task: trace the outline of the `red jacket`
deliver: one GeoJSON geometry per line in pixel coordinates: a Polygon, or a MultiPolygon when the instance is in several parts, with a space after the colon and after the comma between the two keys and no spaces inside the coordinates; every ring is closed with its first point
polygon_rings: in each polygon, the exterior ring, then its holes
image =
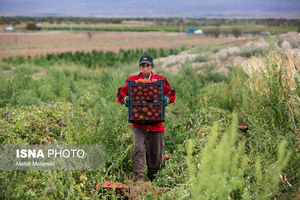
{"type": "MultiPolygon", "coordinates": [[[[172,90],[171,86],[165,77],[159,75],[155,75],[152,71],[151,74],[151,80],[154,79],[160,80],[160,79],[164,80],[164,95],[168,97],[169,99],[169,103],[173,103],[174,102],[176,98],[176,94],[175,90],[172,90]]],[[[139,75],[136,75],[132,76],[126,80],[125,85],[125,86],[119,88],[117,94],[117,99],[119,103],[124,104],[124,100],[126,96],[128,96],[129,89],[128,86],[128,81],[132,81],[136,80],[140,78],[143,79],[143,76],[141,72],[139,75]]],[[[165,131],[164,123],[162,122],[160,123],[148,125],[132,124],[132,128],[139,128],[144,130],[148,130],[152,132],[158,132],[165,131]]]]}

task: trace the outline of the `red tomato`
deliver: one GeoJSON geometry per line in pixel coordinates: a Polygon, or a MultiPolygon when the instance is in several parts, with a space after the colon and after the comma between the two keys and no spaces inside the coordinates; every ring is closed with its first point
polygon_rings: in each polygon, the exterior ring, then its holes
{"type": "Polygon", "coordinates": [[[148,108],[147,107],[143,107],[142,109],[143,113],[147,113],[148,112],[148,108]]]}
{"type": "Polygon", "coordinates": [[[139,114],[137,113],[135,113],[134,116],[135,119],[138,119],[139,118],[139,114]]]}
{"type": "Polygon", "coordinates": [[[135,108],[133,108],[132,111],[132,113],[137,113],[139,111],[135,108]]]}

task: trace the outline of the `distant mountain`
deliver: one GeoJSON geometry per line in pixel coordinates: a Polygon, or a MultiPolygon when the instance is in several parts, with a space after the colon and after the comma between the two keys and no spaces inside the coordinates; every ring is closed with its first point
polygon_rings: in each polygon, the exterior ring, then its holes
{"type": "Polygon", "coordinates": [[[73,1],[65,0],[2,0],[0,3],[0,15],[7,16],[23,15],[28,16],[88,16],[111,17],[196,17],[277,17],[300,18],[300,0],[230,0],[218,0],[210,1],[190,0],[186,1],[178,0],[71,0],[73,1]]]}

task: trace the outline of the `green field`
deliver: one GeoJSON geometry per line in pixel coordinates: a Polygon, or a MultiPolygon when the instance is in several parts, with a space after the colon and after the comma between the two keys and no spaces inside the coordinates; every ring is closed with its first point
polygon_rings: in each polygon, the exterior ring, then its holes
{"type": "MultiPolygon", "coordinates": [[[[266,61],[264,68],[258,68],[258,63],[252,63],[252,67],[258,69],[253,73],[247,73],[240,68],[230,68],[228,76],[211,70],[210,66],[205,66],[205,73],[196,73],[201,69],[191,67],[191,62],[186,62],[175,76],[167,73],[157,64],[155,72],[164,75],[176,91],[177,98],[174,104],[169,105],[166,109],[165,153],[171,158],[160,172],[150,188],[140,184],[140,190],[146,191],[147,196],[137,192],[134,199],[291,199],[295,199],[300,185],[299,125],[300,121],[300,84],[299,79],[300,67],[296,60],[283,53],[271,50],[265,55],[266,61]],[[245,134],[236,128],[242,124],[248,125],[249,129],[245,134]],[[160,192],[163,187],[167,192],[160,192]]],[[[130,75],[138,73],[136,54],[129,63],[121,62],[124,52],[110,57],[112,65],[107,64],[103,65],[97,64],[90,66],[72,59],[72,55],[66,56],[53,55],[48,63],[46,57],[38,62],[23,59],[19,62],[13,59],[0,62],[0,144],[104,144],[106,154],[105,169],[96,171],[71,170],[65,171],[51,170],[12,171],[0,171],[0,199],[98,199],[96,191],[92,189],[93,183],[107,181],[129,183],[133,176],[132,171],[133,138],[128,122],[128,111],[126,107],[118,103],[116,97],[117,90],[130,75]]],[[[221,48],[195,46],[193,52],[201,53],[202,57],[198,57],[198,62],[209,61],[209,55],[221,48]]],[[[170,55],[170,50],[165,54],[157,54],[157,57],[170,55]]]]}
{"type": "MultiPolygon", "coordinates": [[[[143,26],[139,27],[133,26],[132,27],[128,26],[101,26],[97,27],[93,26],[82,26],[72,25],[64,26],[44,26],[43,29],[46,30],[62,30],[85,31],[110,31],[123,32],[123,31],[134,32],[185,32],[190,29],[200,29],[204,31],[216,29],[216,26],[206,26],[190,27],[170,26],[143,26]]],[[[272,34],[276,34],[297,31],[297,26],[278,27],[280,26],[267,26],[248,24],[246,25],[234,25],[230,26],[226,25],[222,26],[223,25],[219,26],[221,32],[232,33],[232,29],[237,27],[241,29],[243,33],[250,34],[254,31],[258,32],[261,31],[268,31],[272,34]]],[[[16,30],[25,30],[25,28],[16,28],[16,30]]]]}

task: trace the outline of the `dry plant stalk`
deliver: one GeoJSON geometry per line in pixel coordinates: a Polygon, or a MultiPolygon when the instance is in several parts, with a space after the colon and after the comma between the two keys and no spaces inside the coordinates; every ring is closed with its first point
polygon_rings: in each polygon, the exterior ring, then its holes
{"type": "Polygon", "coordinates": [[[139,181],[135,182],[131,180],[127,180],[126,182],[125,180],[125,184],[130,187],[130,194],[127,194],[130,200],[138,200],[144,198],[150,192],[152,193],[152,197],[160,196],[161,195],[166,192],[167,192],[167,188],[158,188],[152,185],[151,182],[149,182],[139,181]]]}
{"type": "Polygon", "coordinates": [[[263,80],[262,72],[266,73],[266,69],[265,68],[266,64],[264,59],[256,57],[250,57],[252,58],[248,59],[246,63],[243,67],[244,71],[249,75],[249,79],[247,82],[249,86],[252,93],[257,93],[262,95],[261,97],[269,94],[268,88],[265,84],[263,80]],[[264,91],[265,92],[260,92],[260,91],[264,91]]]}

